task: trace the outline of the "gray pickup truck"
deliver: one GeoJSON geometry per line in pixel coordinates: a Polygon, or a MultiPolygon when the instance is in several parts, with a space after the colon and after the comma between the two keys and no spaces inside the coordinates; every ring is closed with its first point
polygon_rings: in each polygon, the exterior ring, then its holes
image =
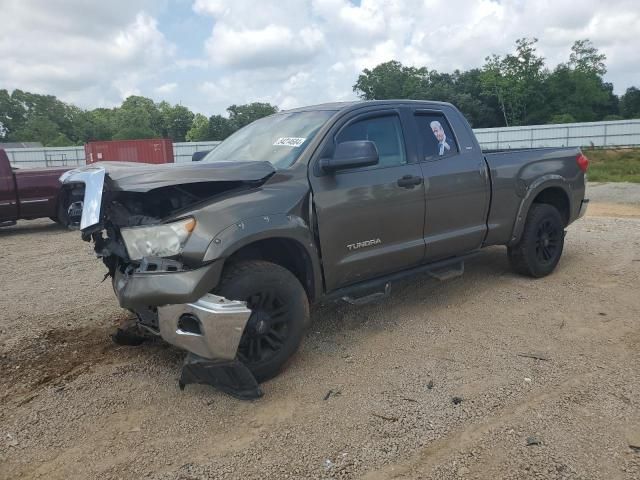
{"type": "Polygon", "coordinates": [[[85,188],[80,230],[84,239],[95,243],[95,250],[108,269],[120,305],[136,313],[136,326],[188,351],[180,383],[209,383],[245,399],[260,395],[259,383],[276,375],[299,346],[309,319],[309,305],[336,298],[359,304],[384,296],[394,280],[423,272],[442,279],[462,273],[465,259],[487,245],[505,245],[514,271],[533,277],[542,277],[554,271],[562,253],[566,227],[585,213],[585,174],[589,162],[578,148],[551,148],[484,154],[467,122],[456,108],[446,103],[401,100],[327,104],[281,112],[259,120],[233,134],[199,162],[158,166],[122,163],[97,163],[62,175],[63,189],[85,188]]]}

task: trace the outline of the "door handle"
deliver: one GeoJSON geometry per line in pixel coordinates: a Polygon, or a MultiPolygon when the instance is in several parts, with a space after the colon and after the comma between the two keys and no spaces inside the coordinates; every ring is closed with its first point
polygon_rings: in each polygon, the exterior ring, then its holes
{"type": "Polygon", "coordinates": [[[397,181],[398,186],[405,188],[409,188],[410,189],[418,185],[422,184],[423,178],[419,176],[405,175],[397,181]]]}

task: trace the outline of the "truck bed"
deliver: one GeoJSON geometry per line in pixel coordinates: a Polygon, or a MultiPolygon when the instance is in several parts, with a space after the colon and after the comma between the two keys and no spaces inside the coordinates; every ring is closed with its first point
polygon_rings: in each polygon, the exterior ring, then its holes
{"type": "Polygon", "coordinates": [[[582,153],[578,147],[565,147],[553,148],[518,149],[488,152],[483,152],[490,172],[492,188],[491,206],[488,218],[488,234],[484,245],[504,244],[508,243],[514,224],[517,219],[520,206],[528,188],[534,183],[550,179],[555,175],[559,175],[567,179],[572,186],[572,198],[567,199],[572,207],[568,215],[567,222],[577,217],[581,202],[584,197],[585,190],[582,178],[583,173],[576,164],[576,158],[582,153]],[[555,172],[552,174],[541,174],[544,172],[555,172]]]}

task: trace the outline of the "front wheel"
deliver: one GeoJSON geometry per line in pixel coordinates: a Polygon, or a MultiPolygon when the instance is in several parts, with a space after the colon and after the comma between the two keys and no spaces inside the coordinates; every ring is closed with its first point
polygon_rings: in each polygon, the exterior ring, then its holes
{"type": "Polygon", "coordinates": [[[309,305],[305,290],[295,276],[288,270],[276,264],[259,260],[238,262],[226,268],[220,284],[215,293],[228,299],[245,301],[252,313],[248,321],[239,344],[237,357],[252,373],[259,383],[276,376],[281,370],[288,360],[298,349],[309,321],[309,305]]]}
{"type": "Polygon", "coordinates": [[[564,223],[558,210],[553,206],[546,204],[533,204],[529,211],[522,236],[518,244],[508,248],[508,257],[512,269],[518,273],[537,278],[548,275],[555,269],[563,252],[564,240],[564,223]]]}

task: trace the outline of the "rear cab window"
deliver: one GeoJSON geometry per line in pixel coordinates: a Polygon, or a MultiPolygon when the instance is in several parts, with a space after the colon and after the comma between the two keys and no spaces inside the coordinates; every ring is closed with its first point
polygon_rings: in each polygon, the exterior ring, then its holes
{"type": "Polygon", "coordinates": [[[415,112],[414,117],[416,122],[419,142],[422,149],[422,161],[433,161],[455,156],[459,153],[459,147],[450,125],[445,115],[441,112],[415,112]]]}

